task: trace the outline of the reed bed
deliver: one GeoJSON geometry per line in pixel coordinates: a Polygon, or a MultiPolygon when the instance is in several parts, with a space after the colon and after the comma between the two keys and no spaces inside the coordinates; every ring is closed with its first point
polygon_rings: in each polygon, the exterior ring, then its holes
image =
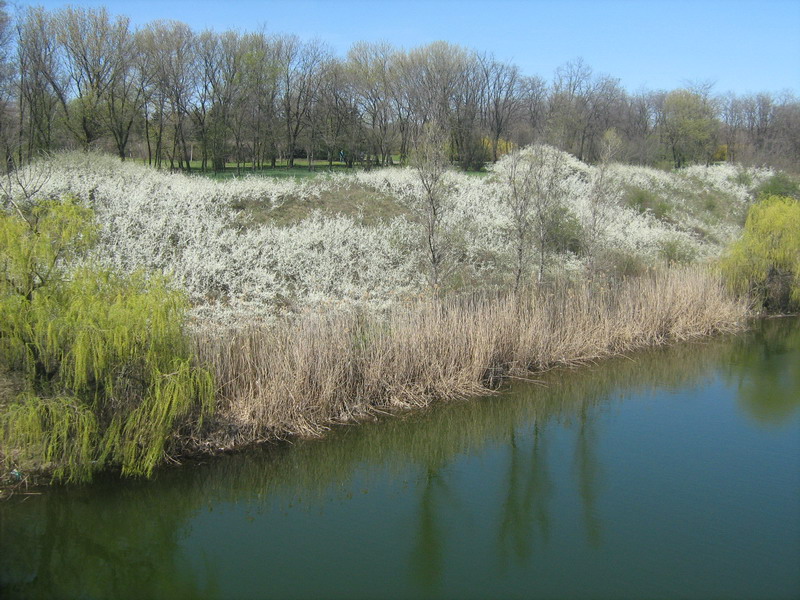
{"type": "Polygon", "coordinates": [[[729,295],[718,276],[702,268],[670,269],[614,284],[562,284],[530,290],[521,295],[456,297],[442,300],[420,300],[393,308],[381,314],[346,311],[310,312],[277,323],[234,328],[195,328],[193,336],[197,358],[215,373],[219,388],[216,431],[209,437],[219,447],[298,435],[318,435],[331,423],[358,419],[381,411],[422,406],[434,401],[484,394],[509,377],[527,377],[557,366],[584,363],[646,347],[742,329],[749,310],[745,304],[729,295]]]}

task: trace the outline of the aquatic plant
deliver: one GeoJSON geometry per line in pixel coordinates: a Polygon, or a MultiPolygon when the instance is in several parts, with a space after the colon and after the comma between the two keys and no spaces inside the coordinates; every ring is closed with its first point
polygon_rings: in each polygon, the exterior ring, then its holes
{"type": "Polygon", "coordinates": [[[508,376],[523,377],[560,365],[574,365],[647,347],[740,329],[747,314],[746,305],[733,299],[718,276],[703,268],[675,268],[612,284],[567,283],[530,289],[518,294],[420,299],[407,304],[397,303],[383,314],[328,307],[271,323],[224,326],[198,323],[192,333],[196,353],[212,370],[219,385],[220,421],[229,423],[217,446],[291,435],[319,435],[329,423],[363,417],[377,411],[425,405],[433,401],[485,393],[508,376]]]}

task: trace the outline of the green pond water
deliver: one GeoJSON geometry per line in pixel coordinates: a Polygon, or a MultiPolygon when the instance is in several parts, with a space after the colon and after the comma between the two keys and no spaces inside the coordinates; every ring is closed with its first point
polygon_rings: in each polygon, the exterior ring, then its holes
{"type": "Polygon", "coordinates": [[[162,470],[153,481],[123,481],[109,477],[85,487],[47,489],[41,496],[16,496],[0,504],[0,597],[111,598],[800,598],[800,319],[777,319],[759,322],[747,334],[652,351],[575,370],[548,373],[539,383],[515,384],[507,393],[333,430],[326,439],[298,442],[162,470]]]}

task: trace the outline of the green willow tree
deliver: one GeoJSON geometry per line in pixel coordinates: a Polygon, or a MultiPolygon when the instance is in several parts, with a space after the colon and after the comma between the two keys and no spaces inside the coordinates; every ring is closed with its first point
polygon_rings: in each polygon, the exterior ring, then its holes
{"type": "Polygon", "coordinates": [[[119,465],[124,475],[150,475],[182,434],[191,434],[213,410],[214,382],[208,371],[194,366],[182,325],[186,302],[183,295],[170,289],[163,277],[123,276],[96,268],[69,268],[86,255],[97,235],[91,211],[70,200],[38,202],[28,209],[12,203],[12,210],[0,214],[0,358],[7,368],[23,373],[26,391],[0,411],[0,452],[7,467],[52,471],[54,480],[86,480],[105,465],[119,465]]]}
{"type": "Polygon", "coordinates": [[[800,200],[782,196],[768,196],[750,208],[742,237],[734,243],[723,260],[722,267],[736,291],[752,294],[767,310],[782,311],[800,311],[800,200]]]}

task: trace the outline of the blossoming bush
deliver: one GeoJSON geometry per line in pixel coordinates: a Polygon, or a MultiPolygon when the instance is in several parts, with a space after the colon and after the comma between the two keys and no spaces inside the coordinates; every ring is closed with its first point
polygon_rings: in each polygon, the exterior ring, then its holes
{"type": "MultiPolygon", "coordinates": [[[[400,206],[411,207],[422,191],[414,169],[396,168],[319,175],[312,179],[249,176],[221,182],[202,177],[163,172],[98,154],[64,153],[34,165],[4,183],[5,194],[23,202],[42,197],[57,199],[70,194],[95,211],[100,237],[93,259],[124,272],[163,271],[190,296],[196,315],[203,318],[264,317],[326,303],[381,306],[426,292],[424,241],[420,223],[412,216],[388,217],[368,226],[351,216],[310,212],[307,217],[287,226],[249,223],[241,208],[256,203],[267,216],[290,200],[311,204],[322,195],[357,188],[394,199],[400,206]]],[[[547,247],[547,273],[578,276],[589,267],[624,273],[632,262],[645,267],[664,261],[713,258],[741,229],[742,217],[756,188],[771,175],[771,171],[728,166],[692,167],[673,173],[627,165],[612,165],[606,170],[602,198],[597,194],[600,171],[552,148],[545,151],[564,168],[561,237],[569,223],[569,239],[552,239],[547,247]],[[633,188],[643,189],[670,208],[663,216],[627,205],[626,194],[633,188]]],[[[512,214],[503,199],[509,190],[504,180],[510,161],[504,156],[484,177],[452,172],[447,174],[448,202],[442,225],[447,235],[450,286],[506,286],[513,280],[512,214]]]]}

